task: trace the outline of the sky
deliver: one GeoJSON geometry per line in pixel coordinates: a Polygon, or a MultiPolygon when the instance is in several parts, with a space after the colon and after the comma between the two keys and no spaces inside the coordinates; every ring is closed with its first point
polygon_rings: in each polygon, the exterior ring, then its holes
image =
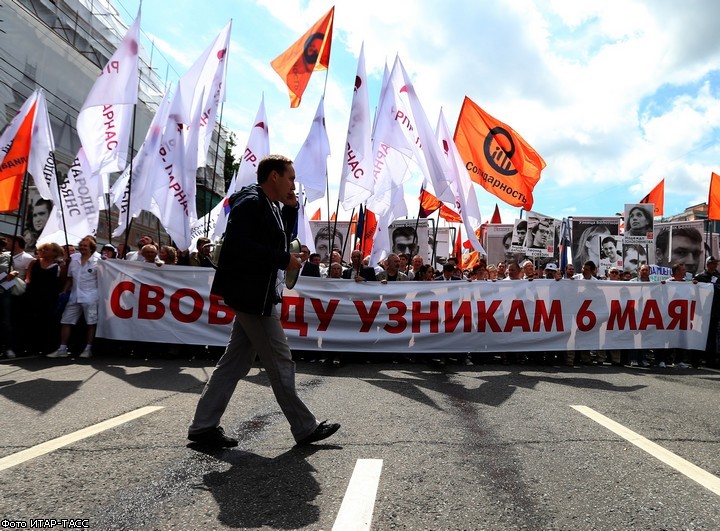
{"type": "MultiPolygon", "coordinates": [[[[326,124],[333,151],[329,161],[330,211],[334,212],[359,52],[364,41],[371,108],[377,107],[383,70],[398,54],[410,76],[431,124],[436,124],[441,107],[453,131],[464,96],[520,133],[548,163],[534,192],[534,210],[553,217],[611,216],[643,198],[664,177],[666,216],[707,200],[711,172],[720,173],[720,71],[720,35],[715,22],[720,19],[720,3],[715,0],[583,0],[374,0],[329,2],[325,0],[173,0],[144,0],[142,22],[142,45],[153,52],[153,65],[160,76],[174,83],[217,35],[230,18],[233,22],[223,124],[236,134],[240,156],[263,94],[267,111],[271,151],[294,158],[308,134],[320,97],[325,89],[326,124]],[[337,6],[329,72],[314,72],[299,108],[291,109],[286,86],[269,64],[333,6],[337,6]]],[[[521,212],[476,185],[476,192],[484,221],[498,202],[503,222],[510,223],[521,212]]],[[[112,0],[128,25],[134,17],[140,0],[112,0]]],[[[421,179],[415,176],[405,186],[409,212],[415,212],[421,179]]],[[[321,206],[326,220],[327,199],[308,206],[309,213],[321,206]]],[[[340,209],[339,219],[349,219],[351,213],[340,209]]]]}

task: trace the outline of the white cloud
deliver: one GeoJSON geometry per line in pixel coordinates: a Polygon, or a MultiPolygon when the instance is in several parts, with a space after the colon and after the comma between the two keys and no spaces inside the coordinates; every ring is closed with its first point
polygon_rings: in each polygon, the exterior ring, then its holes
{"type": "MultiPolygon", "coordinates": [[[[432,122],[442,106],[451,126],[455,121],[465,94],[488,112],[513,127],[538,150],[548,164],[535,193],[537,210],[556,216],[613,214],[626,200],[637,201],[662,178],[666,177],[666,208],[674,212],[707,195],[708,176],[718,158],[715,146],[720,113],[717,83],[720,60],[719,1],[696,0],[682,6],[670,0],[501,0],[496,2],[416,0],[367,0],[337,3],[331,64],[326,93],[327,128],[332,142],[331,177],[339,174],[357,56],[364,41],[372,94],[376,99],[383,67],[399,53],[432,122]]],[[[324,85],[325,72],[315,72],[299,109],[290,109],[285,85],[268,64],[332,6],[332,1],[284,0],[243,0],[227,4],[244,16],[235,19],[228,85],[227,120],[238,132],[248,128],[262,92],[266,95],[272,150],[294,156],[304,140],[324,85]]],[[[213,35],[201,40],[185,27],[174,30],[185,39],[177,42],[161,31],[156,46],[181,64],[189,65],[213,35]]],[[[482,190],[477,191],[483,215],[491,215],[496,199],[482,190]]],[[[207,7],[186,2],[187,16],[199,18],[207,7]]],[[[207,23],[203,34],[216,26],[207,23]]]]}

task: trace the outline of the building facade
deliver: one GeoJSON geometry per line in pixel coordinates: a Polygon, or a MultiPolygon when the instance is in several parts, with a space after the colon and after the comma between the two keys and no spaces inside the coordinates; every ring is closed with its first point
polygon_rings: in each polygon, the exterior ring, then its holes
{"type": "MultiPolygon", "coordinates": [[[[64,179],[81,145],[76,130],[77,115],[100,71],[111,57],[127,30],[127,26],[110,0],[7,0],[0,5],[0,132],[6,126],[33,91],[41,87],[45,92],[56,148],[57,171],[60,179],[64,179]]],[[[136,108],[133,147],[134,154],[141,146],[150,123],[168,85],[167,80],[171,67],[149,43],[140,50],[141,59],[139,97],[136,108]],[[157,72],[165,72],[166,80],[161,79],[157,72]]],[[[217,123],[208,155],[208,166],[197,171],[197,188],[198,217],[202,215],[222,198],[224,191],[223,175],[226,133],[217,123]]],[[[133,221],[128,240],[132,245],[144,233],[163,243],[168,243],[169,239],[156,218],[145,212],[133,221]]],[[[25,206],[20,212],[0,214],[0,234],[22,234],[25,226],[32,223],[30,209],[25,206]]],[[[111,229],[116,225],[117,211],[114,207],[110,212],[102,211],[97,236],[99,242],[109,242],[111,229]]],[[[39,198],[30,180],[27,204],[31,205],[39,198]]],[[[172,71],[174,80],[181,75],[172,71]]],[[[142,38],[140,44],[145,45],[148,39],[142,38]]],[[[111,175],[111,183],[119,176],[111,175]]],[[[113,241],[119,244],[125,237],[113,241]]]]}

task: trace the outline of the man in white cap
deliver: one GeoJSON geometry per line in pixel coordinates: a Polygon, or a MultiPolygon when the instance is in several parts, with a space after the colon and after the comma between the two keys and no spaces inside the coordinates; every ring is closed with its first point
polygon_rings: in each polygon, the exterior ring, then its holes
{"type": "Polygon", "coordinates": [[[545,279],[558,280],[562,277],[558,277],[558,266],[554,263],[548,263],[545,267],[544,271],[545,279]]]}

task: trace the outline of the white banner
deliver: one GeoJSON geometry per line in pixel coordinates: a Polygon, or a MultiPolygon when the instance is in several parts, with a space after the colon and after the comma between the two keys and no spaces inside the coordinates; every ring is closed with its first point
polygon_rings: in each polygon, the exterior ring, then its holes
{"type": "MultiPolygon", "coordinates": [[[[571,281],[427,282],[369,283],[300,277],[294,290],[286,290],[282,308],[283,323],[291,348],[306,350],[433,353],[450,352],[514,352],[611,349],[682,348],[704,350],[714,289],[711,284],[571,281]]],[[[229,336],[233,313],[220,299],[209,296],[214,270],[182,266],[156,266],[152,264],[106,260],[99,264],[100,292],[107,294],[101,307],[97,336],[111,339],[224,346],[229,336]]]]}

